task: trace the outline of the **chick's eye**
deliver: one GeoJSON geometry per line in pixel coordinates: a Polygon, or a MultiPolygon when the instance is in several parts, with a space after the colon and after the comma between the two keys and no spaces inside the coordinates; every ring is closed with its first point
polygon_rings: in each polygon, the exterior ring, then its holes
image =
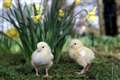
{"type": "Polygon", "coordinates": [[[76,43],[73,44],[76,45],[76,43]]]}
{"type": "Polygon", "coordinates": [[[41,47],[44,48],[44,46],[41,47]]]}

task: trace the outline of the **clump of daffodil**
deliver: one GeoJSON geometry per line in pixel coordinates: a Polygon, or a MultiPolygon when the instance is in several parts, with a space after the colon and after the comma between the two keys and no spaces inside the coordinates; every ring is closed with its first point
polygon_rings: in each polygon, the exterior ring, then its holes
{"type": "Polygon", "coordinates": [[[3,0],[3,7],[6,8],[10,8],[12,5],[12,0],[3,0]]]}
{"type": "Polygon", "coordinates": [[[80,4],[81,0],[75,0],[75,4],[78,5],[80,4]]]}
{"type": "Polygon", "coordinates": [[[32,16],[32,18],[34,22],[35,23],[39,23],[41,21],[42,17],[41,15],[35,15],[37,16],[32,16]]]}
{"type": "Polygon", "coordinates": [[[19,35],[18,31],[14,28],[13,27],[9,29],[5,32],[7,36],[11,37],[12,38],[17,38],[19,35]]]}
{"type": "Polygon", "coordinates": [[[63,9],[60,9],[58,14],[61,18],[62,17],[64,16],[64,12],[63,9]]]}
{"type": "Polygon", "coordinates": [[[40,15],[43,13],[43,6],[38,3],[36,3],[35,6],[37,13],[37,14],[41,14],[40,15]]]}
{"type": "Polygon", "coordinates": [[[87,14],[86,18],[91,21],[95,21],[97,17],[96,17],[95,13],[96,15],[96,8],[98,7],[95,6],[92,11],[88,12],[88,16],[87,14]]]}

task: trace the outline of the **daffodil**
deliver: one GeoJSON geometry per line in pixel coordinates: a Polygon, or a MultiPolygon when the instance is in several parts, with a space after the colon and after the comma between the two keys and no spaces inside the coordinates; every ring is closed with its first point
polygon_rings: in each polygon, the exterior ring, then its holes
{"type": "Polygon", "coordinates": [[[9,29],[5,32],[7,36],[11,37],[12,38],[17,38],[19,36],[18,32],[15,28],[11,28],[9,29]]]}
{"type": "Polygon", "coordinates": [[[81,0],[75,0],[75,4],[78,5],[80,4],[81,0]]]}
{"type": "Polygon", "coordinates": [[[64,11],[61,9],[60,8],[58,16],[59,15],[61,17],[65,16],[64,15],[64,11]]]}
{"type": "Polygon", "coordinates": [[[92,11],[88,12],[88,16],[87,14],[86,18],[91,21],[95,21],[97,17],[96,17],[95,13],[96,15],[96,6],[95,6],[92,11]]]}
{"type": "Polygon", "coordinates": [[[3,0],[3,7],[6,8],[10,8],[12,5],[12,0],[3,0]]]}
{"type": "Polygon", "coordinates": [[[37,13],[38,14],[42,15],[43,11],[43,6],[39,4],[36,3],[35,6],[37,13]]]}
{"type": "Polygon", "coordinates": [[[32,16],[32,18],[35,23],[39,23],[41,21],[42,17],[41,15],[35,15],[37,16],[32,16]]]}

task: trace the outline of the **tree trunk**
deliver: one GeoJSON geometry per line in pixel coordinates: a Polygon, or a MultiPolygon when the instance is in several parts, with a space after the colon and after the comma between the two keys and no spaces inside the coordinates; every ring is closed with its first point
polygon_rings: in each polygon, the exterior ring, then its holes
{"type": "Polygon", "coordinates": [[[105,26],[105,31],[106,35],[114,36],[118,34],[117,20],[116,10],[117,12],[116,7],[116,5],[115,0],[103,0],[104,8],[104,12],[105,26]]]}

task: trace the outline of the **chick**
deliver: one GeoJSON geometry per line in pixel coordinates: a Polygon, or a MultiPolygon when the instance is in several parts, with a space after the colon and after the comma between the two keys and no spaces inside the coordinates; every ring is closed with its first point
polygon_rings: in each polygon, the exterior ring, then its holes
{"type": "Polygon", "coordinates": [[[44,67],[45,65],[46,71],[46,75],[43,77],[48,77],[49,76],[48,73],[49,68],[51,67],[53,63],[53,59],[54,57],[52,53],[50,48],[46,42],[39,42],[37,45],[37,49],[33,52],[32,56],[31,60],[32,59],[31,61],[33,66],[34,67],[36,72],[36,76],[39,76],[39,67],[43,65],[44,67]]]}
{"type": "Polygon", "coordinates": [[[83,74],[86,73],[89,69],[92,62],[95,57],[95,56],[94,52],[90,49],[86,47],[77,39],[73,39],[70,44],[69,53],[70,58],[71,58],[79,64],[79,65],[83,66],[83,68],[80,72],[76,72],[79,74],[83,74]]]}

